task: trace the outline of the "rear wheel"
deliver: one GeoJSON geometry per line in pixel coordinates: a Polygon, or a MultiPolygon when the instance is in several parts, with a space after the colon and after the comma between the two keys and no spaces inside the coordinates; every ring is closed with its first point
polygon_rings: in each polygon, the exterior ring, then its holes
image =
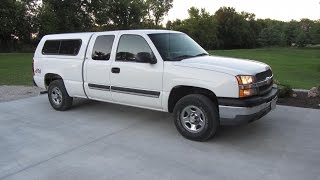
{"type": "Polygon", "coordinates": [[[49,84],[48,93],[48,98],[50,103],[53,108],[59,111],[64,111],[70,109],[72,105],[73,99],[73,98],[69,96],[62,80],[54,80],[49,84]]]}
{"type": "Polygon", "coordinates": [[[204,141],[208,140],[213,137],[216,133],[219,127],[219,117],[218,108],[216,104],[206,96],[199,94],[192,94],[184,97],[179,100],[176,105],[174,109],[174,119],[177,130],[179,131],[181,135],[188,139],[196,141],[204,141]]]}

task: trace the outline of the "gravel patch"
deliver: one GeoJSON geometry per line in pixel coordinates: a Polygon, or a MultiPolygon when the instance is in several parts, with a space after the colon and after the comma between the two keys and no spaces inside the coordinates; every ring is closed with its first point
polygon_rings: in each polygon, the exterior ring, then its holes
{"type": "Polygon", "coordinates": [[[43,91],[43,90],[37,87],[31,86],[10,86],[4,85],[0,86],[0,102],[5,102],[20,99],[30,97],[37,96],[41,93],[39,92],[43,91]]]}

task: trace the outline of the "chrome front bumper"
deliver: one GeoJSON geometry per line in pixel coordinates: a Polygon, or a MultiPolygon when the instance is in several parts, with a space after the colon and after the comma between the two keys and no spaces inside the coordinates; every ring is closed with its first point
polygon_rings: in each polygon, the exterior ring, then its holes
{"type": "MultiPolygon", "coordinates": [[[[222,125],[235,125],[248,123],[259,119],[264,116],[272,110],[276,108],[276,104],[278,97],[277,98],[278,92],[277,88],[272,91],[274,92],[269,93],[266,97],[262,97],[265,101],[260,102],[258,105],[248,106],[244,103],[243,106],[235,106],[223,105],[219,105],[220,123],[222,125]]],[[[254,103],[255,98],[251,101],[254,103]]],[[[235,103],[238,104],[240,103],[235,103]]]]}

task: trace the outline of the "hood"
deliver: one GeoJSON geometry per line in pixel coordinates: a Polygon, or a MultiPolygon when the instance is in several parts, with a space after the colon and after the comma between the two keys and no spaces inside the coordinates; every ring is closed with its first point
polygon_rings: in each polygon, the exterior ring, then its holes
{"type": "Polygon", "coordinates": [[[260,62],[249,60],[244,59],[232,58],[217,56],[200,56],[202,57],[197,57],[193,58],[185,59],[181,61],[174,62],[174,65],[179,66],[186,67],[203,69],[215,71],[225,73],[236,76],[237,75],[254,75],[260,72],[266,71],[267,70],[271,68],[266,64],[260,62]]]}

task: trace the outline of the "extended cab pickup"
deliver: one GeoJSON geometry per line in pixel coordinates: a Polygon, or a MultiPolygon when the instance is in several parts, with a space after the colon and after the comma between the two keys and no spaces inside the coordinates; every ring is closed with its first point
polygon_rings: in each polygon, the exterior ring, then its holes
{"type": "Polygon", "coordinates": [[[192,140],[203,141],[213,137],[220,125],[229,125],[247,123],[259,119],[275,108],[278,91],[273,84],[273,73],[269,66],[260,62],[215,56],[210,55],[186,34],[180,32],[164,30],[128,30],[122,31],[47,35],[43,37],[38,46],[34,55],[33,70],[34,74],[33,78],[35,85],[48,90],[48,97],[51,105],[55,110],[63,111],[71,108],[74,97],[84,98],[173,113],[177,130],[185,137],[192,140]]]}

